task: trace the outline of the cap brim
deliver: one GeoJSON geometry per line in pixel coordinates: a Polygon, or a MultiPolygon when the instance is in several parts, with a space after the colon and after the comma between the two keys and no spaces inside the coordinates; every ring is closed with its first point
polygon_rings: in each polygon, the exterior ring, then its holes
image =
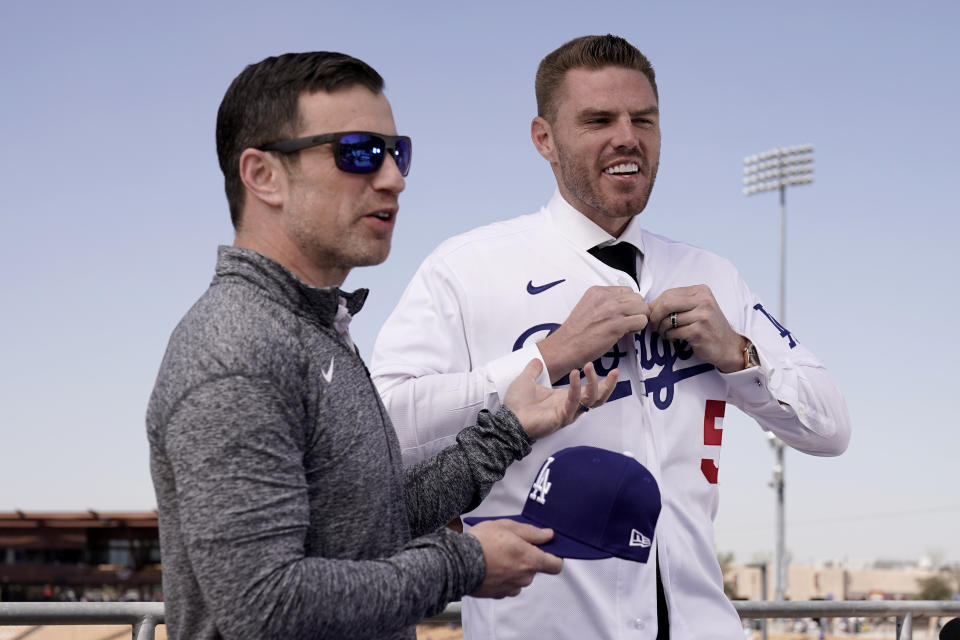
{"type": "MultiPolygon", "coordinates": [[[[565,558],[590,560],[611,558],[615,555],[566,536],[554,528],[553,538],[548,542],[537,545],[541,549],[556,556],[565,558]]],[[[508,516],[468,517],[463,518],[464,522],[472,526],[484,521],[502,519],[508,519],[527,524],[540,528],[552,528],[548,524],[541,523],[520,515],[512,515],[508,516]]]]}

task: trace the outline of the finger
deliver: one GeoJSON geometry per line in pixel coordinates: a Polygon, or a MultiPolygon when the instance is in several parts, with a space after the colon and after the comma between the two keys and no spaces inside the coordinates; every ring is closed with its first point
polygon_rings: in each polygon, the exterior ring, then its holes
{"type": "Polygon", "coordinates": [[[675,311],[676,309],[665,304],[659,304],[655,301],[651,306],[651,311],[649,317],[649,325],[655,330],[659,332],[664,328],[663,324],[671,312],[675,311]]]}
{"type": "Polygon", "coordinates": [[[521,375],[535,381],[541,373],[543,366],[542,362],[538,359],[534,358],[528,362],[521,373],[521,375]]]}
{"type": "Polygon", "coordinates": [[[626,286],[610,285],[594,285],[587,288],[581,297],[580,301],[586,300],[592,304],[595,300],[612,297],[619,297],[629,295],[637,295],[635,291],[631,288],[626,286]]]}
{"type": "Polygon", "coordinates": [[[676,331],[692,324],[696,321],[694,309],[685,311],[678,309],[674,309],[663,315],[658,323],[650,325],[662,336],[668,336],[676,340],[676,331]]]}
{"type": "Polygon", "coordinates": [[[638,295],[632,288],[624,286],[615,286],[612,285],[608,286],[597,286],[596,288],[601,290],[605,290],[618,295],[638,295]]]}
{"type": "Polygon", "coordinates": [[[543,573],[554,575],[561,573],[563,563],[562,558],[559,557],[547,552],[540,551],[541,556],[541,561],[538,570],[543,573]]]}
{"type": "Polygon", "coordinates": [[[585,390],[581,390],[581,396],[580,403],[587,407],[594,408],[598,394],[598,377],[593,363],[589,362],[584,367],[584,372],[586,376],[586,381],[585,390]]]}
{"type": "Polygon", "coordinates": [[[676,311],[670,311],[661,321],[658,327],[658,332],[662,335],[667,335],[667,332],[680,328],[686,324],[680,312],[676,311]]]}
{"type": "Polygon", "coordinates": [[[526,571],[515,578],[515,582],[520,585],[521,588],[528,586],[532,583],[536,573],[540,571],[543,562],[540,557],[540,554],[535,554],[535,558],[534,563],[529,571],[526,571]]]}
{"type": "Polygon", "coordinates": [[[612,369],[607,375],[600,385],[598,391],[598,398],[597,405],[601,405],[607,401],[615,388],[618,380],[619,370],[617,369],[612,369]]]}
{"type": "Polygon", "coordinates": [[[582,406],[581,399],[582,393],[579,370],[571,370],[569,378],[570,382],[564,407],[564,413],[568,423],[576,418],[582,406]]]}
{"type": "Polygon", "coordinates": [[[618,299],[621,305],[620,310],[623,315],[647,315],[650,310],[650,306],[642,296],[631,291],[629,295],[625,295],[618,299]]]}
{"type": "Polygon", "coordinates": [[[641,313],[643,314],[626,316],[623,331],[624,334],[633,333],[637,333],[643,330],[649,323],[649,316],[645,313],[641,313]]]}
{"type": "Polygon", "coordinates": [[[701,294],[705,286],[701,284],[691,285],[672,288],[673,289],[666,290],[672,292],[670,293],[678,298],[690,297],[694,297],[701,294]]]}
{"type": "Polygon", "coordinates": [[[620,328],[623,334],[634,333],[641,331],[648,325],[650,312],[650,306],[645,302],[641,296],[635,294],[635,300],[628,304],[622,306],[617,310],[621,315],[621,323],[620,328]]]}
{"type": "Polygon", "coordinates": [[[652,327],[659,328],[664,319],[672,312],[676,311],[680,313],[692,310],[696,307],[695,287],[682,287],[666,290],[650,303],[649,321],[652,327]]]}
{"type": "Polygon", "coordinates": [[[509,519],[500,519],[495,521],[500,524],[525,541],[534,545],[546,543],[553,538],[554,533],[551,528],[541,528],[528,524],[509,519]]]}
{"type": "Polygon", "coordinates": [[[662,293],[652,301],[649,304],[649,316],[650,326],[655,329],[658,328],[660,322],[665,315],[669,312],[666,308],[669,301],[668,290],[662,293]]]}
{"type": "Polygon", "coordinates": [[[649,321],[652,328],[659,330],[662,321],[670,312],[676,310],[679,305],[679,301],[675,289],[668,289],[662,293],[650,303],[649,321]]]}

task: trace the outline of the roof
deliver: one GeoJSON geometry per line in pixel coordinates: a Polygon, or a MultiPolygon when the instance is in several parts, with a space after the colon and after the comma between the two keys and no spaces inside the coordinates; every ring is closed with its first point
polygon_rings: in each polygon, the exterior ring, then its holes
{"type": "Polygon", "coordinates": [[[34,511],[26,512],[17,510],[10,512],[0,512],[0,529],[21,528],[103,528],[126,527],[137,528],[141,527],[156,528],[158,524],[158,518],[157,511],[128,511],[122,512],[89,510],[82,512],[46,512],[34,511]]]}

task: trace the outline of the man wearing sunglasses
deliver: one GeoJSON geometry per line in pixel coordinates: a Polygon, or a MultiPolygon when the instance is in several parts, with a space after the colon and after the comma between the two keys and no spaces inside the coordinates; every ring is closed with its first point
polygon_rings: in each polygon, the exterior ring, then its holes
{"type": "Polygon", "coordinates": [[[405,461],[411,464],[453,440],[479,406],[495,411],[504,398],[503,391],[532,356],[544,362],[542,383],[567,384],[566,370],[591,363],[601,375],[618,366],[622,376],[608,402],[587,414],[576,427],[553,434],[533,447],[540,452],[511,467],[472,515],[480,517],[521,510],[539,457],[578,444],[631,452],[657,477],[663,503],[648,564],[617,559],[567,562],[562,576],[537,581],[518,598],[507,601],[464,600],[464,632],[467,640],[538,638],[743,639],[740,621],[725,595],[713,544],[723,415],[729,402],[794,448],[815,455],[834,456],[846,449],[850,428],[843,398],[820,362],[764,308],[730,263],[708,252],[642,230],[638,214],[646,207],[657,171],[660,151],[659,102],[653,69],[644,55],[623,39],[608,35],[577,38],[543,58],[535,78],[538,113],[531,125],[532,142],[554,171],[558,190],[539,212],[481,228],[445,242],[425,260],[378,337],[372,360],[373,375],[398,430],[405,461]]]}
{"type": "Polygon", "coordinates": [[[272,57],[246,68],[227,89],[217,119],[217,148],[235,234],[234,245],[220,247],[214,280],[172,334],[147,411],[147,426],[159,513],[166,620],[171,639],[255,638],[415,638],[413,624],[465,595],[500,598],[518,593],[538,572],[559,573],[562,561],[533,545],[549,541],[553,532],[509,521],[492,522],[463,535],[441,526],[478,503],[510,462],[528,453],[533,441],[576,419],[582,406],[603,402],[614,387],[588,367],[583,393],[575,370],[569,392],[535,385],[540,365],[533,361],[507,393],[504,410],[481,413],[453,446],[416,468],[403,471],[397,438],[348,332],[350,319],[362,306],[367,290],[345,292],[338,289],[352,267],[381,263],[388,255],[398,202],[411,161],[411,139],[397,135],[381,77],[365,63],[340,53],[318,52],[272,57]]]}

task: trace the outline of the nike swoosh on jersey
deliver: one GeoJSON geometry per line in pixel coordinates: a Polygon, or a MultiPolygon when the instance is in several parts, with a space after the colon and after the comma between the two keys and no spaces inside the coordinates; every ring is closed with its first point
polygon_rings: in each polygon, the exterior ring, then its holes
{"type": "Polygon", "coordinates": [[[322,375],[325,380],[328,384],[332,382],[334,362],[334,358],[332,357],[329,365],[326,371],[321,370],[322,375]]]}
{"type": "Polygon", "coordinates": [[[565,279],[562,279],[542,285],[536,286],[533,284],[532,280],[528,282],[526,289],[529,294],[534,295],[541,293],[565,281],[565,279]]]}

